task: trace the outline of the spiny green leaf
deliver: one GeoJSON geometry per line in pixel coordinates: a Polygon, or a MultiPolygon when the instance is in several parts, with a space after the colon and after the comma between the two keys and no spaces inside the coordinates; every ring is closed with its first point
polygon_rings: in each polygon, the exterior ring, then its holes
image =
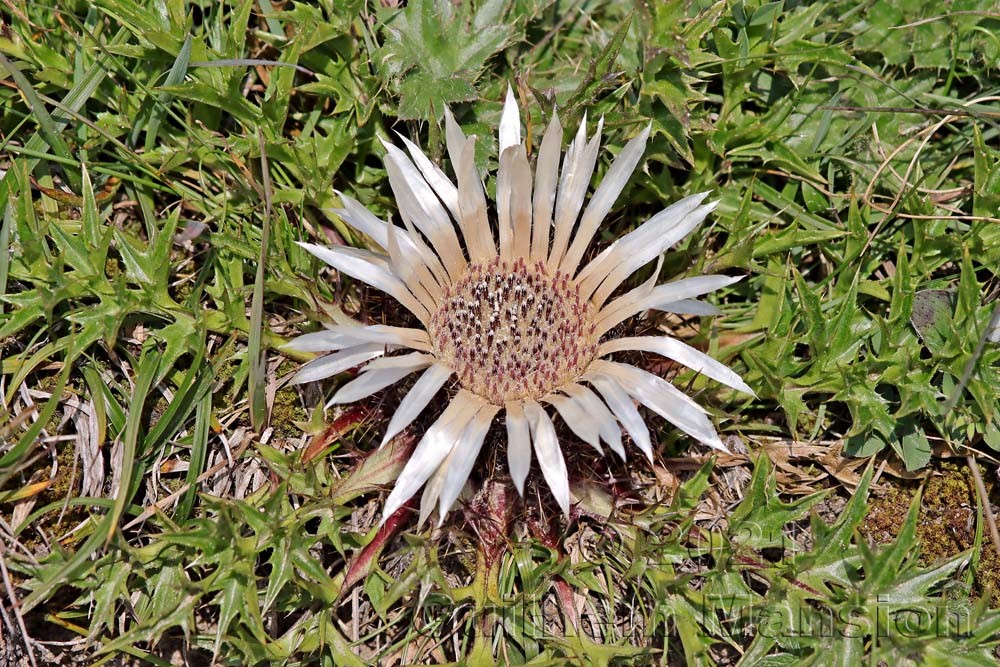
{"type": "Polygon", "coordinates": [[[471,3],[455,5],[447,0],[413,0],[386,22],[385,28],[389,38],[377,55],[377,64],[396,84],[401,95],[399,114],[402,118],[438,118],[446,105],[475,99],[477,95],[475,85],[489,58],[514,40],[519,31],[518,24],[509,12],[506,0],[485,0],[474,7],[471,3]]]}
{"type": "Polygon", "coordinates": [[[765,456],[758,456],[754,468],[754,472],[750,482],[744,493],[743,500],[731,514],[729,520],[729,530],[734,542],[752,548],[759,549],[785,545],[787,538],[784,531],[786,525],[793,523],[806,515],[810,509],[823,499],[827,494],[823,492],[814,493],[790,503],[784,503],[778,497],[773,469],[769,459],[765,456]]]}

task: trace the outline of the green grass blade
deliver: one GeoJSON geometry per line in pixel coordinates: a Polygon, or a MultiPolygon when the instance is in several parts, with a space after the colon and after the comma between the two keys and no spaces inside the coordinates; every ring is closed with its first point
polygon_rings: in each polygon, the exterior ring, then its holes
{"type": "MultiPolygon", "coordinates": [[[[156,104],[151,110],[148,121],[145,126],[146,135],[144,142],[145,151],[150,153],[155,147],[160,125],[166,112],[166,106],[173,95],[167,92],[161,92],[156,99],[156,104]]],[[[192,46],[192,37],[188,34],[177,57],[164,82],[164,86],[174,86],[182,83],[187,73],[190,61],[192,46]]],[[[134,144],[141,127],[137,125],[133,134],[133,144],[134,144]]]]}
{"type": "Polygon", "coordinates": [[[0,52],[0,66],[6,70],[9,76],[13,79],[35,117],[45,141],[57,155],[66,159],[72,159],[71,150],[64,140],[58,127],[39,98],[30,82],[19,69],[0,52]]]}
{"type": "Polygon", "coordinates": [[[118,493],[109,515],[110,520],[103,525],[105,545],[111,540],[124,510],[135,490],[131,485],[134,477],[136,456],[139,444],[139,436],[144,416],[144,407],[159,366],[160,358],[158,350],[152,346],[146,346],[141,354],[135,378],[122,441],[123,452],[118,493]]]}
{"type": "MultiPolygon", "coordinates": [[[[7,281],[10,265],[10,254],[9,250],[10,238],[10,231],[13,225],[13,208],[8,201],[5,207],[2,222],[0,222],[0,294],[6,294],[7,288],[7,281]]],[[[4,302],[0,299],[0,316],[4,311],[4,302]]]]}
{"type": "MultiPolygon", "coordinates": [[[[148,433],[146,440],[149,447],[155,447],[172,437],[182,425],[204,395],[210,395],[211,384],[214,377],[210,366],[203,371],[204,351],[204,346],[200,345],[195,352],[195,359],[190,369],[186,371],[184,378],[166,409],[148,433]]],[[[168,369],[160,368],[160,375],[164,374],[168,369]]]]}
{"type": "Polygon", "coordinates": [[[190,515],[197,495],[197,488],[198,478],[204,468],[208,453],[208,446],[212,416],[212,394],[208,391],[202,397],[196,408],[194,429],[188,468],[185,480],[189,487],[179,501],[174,516],[174,521],[183,521],[190,515]]]}
{"type": "Polygon", "coordinates": [[[258,433],[262,430],[267,418],[267,410],[265,394],[266,380],[266,359],[262,356],[263,305],[265,269],[268,257],[268,250],[272,209],[272,188],[264,138],[261,132],[258,143],[260,150],[265,208],[262,226],[261,245],[259,259],[257,264],[252,299],[248,346],[249,371],[248,378],[251,424],[258,433]]]}

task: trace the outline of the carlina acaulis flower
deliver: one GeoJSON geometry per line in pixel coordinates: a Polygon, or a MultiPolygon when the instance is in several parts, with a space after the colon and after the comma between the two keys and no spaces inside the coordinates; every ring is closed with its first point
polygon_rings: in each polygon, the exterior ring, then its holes
{"type": "Polygon", "coordinates": [[[740,279],[727,276],[697,276],[656,285],[658,271],[644,284],[616,296],[623,282],[693,230],[715,206],[701,193],[678,201],[617,240],[581,268],[589,244],[641,158],[649,132],[648,126],[622,148],[589,200],[585,201],[598,154],[603,119],[592,138],[586,136],[586,116],[564,156],[560,154],[563,130],[555,113],[543,136],[533,175],[521,136],[519,109],[509,87],[500,122],[495,218],[492,225],[482,180],[474,162],[475,137],[466,137],[449,111],[445,111],[447,149],[457,185],[412,142],[402,138],[406,151],[386,142],[385,164],[403,226],[381,220],[350,197],[340,194],[344,208],[336,212],[345,222],[372,239],[382,252],[301,243],[305,249],[340,272],[389,294],[418,319],[423,328],[344,323],[296,338],[287,346],[298,351],[330,353],[302,366],[294,382],[317,381],[363,364],[361,374],[337,390],[330,404],[355,402],[418,371],[420,376],[395,410],[382,440],[383,445],[413,422],[445,385],[457,387],[448,405],[420,439],[384,506],[383,521],[424,486],[420,509],[422,523],[437,505],[442,520],[462,491],[492,423],[502,411],[507,431],[507,457],[512,480],[521,494],[534,456],[562,512],[569,513],[570,494],[566,467],[548,405],[554,409],[575,435],[603,454],[603,444],[625,459],[621,430],[652,461],[652,439],[636,403],[646,406],[698,441],[726,451],[704,409],[668,381],[634,366],[606,359],[612,353],[638,350],[665,356],[739,391],[753,393],[737,374],[713,358],[670,336],[610,337],[608,332],[630,317],[651,309],[691,315],[717,315],[717,308],[696,298],[740,279]]]}

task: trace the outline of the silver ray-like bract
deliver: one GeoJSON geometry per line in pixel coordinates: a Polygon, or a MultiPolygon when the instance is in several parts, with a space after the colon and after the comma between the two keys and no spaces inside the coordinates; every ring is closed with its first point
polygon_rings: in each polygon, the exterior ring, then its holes
{"type": "Polygon", "coordinates": [[[445,110],[445,140],[454,180],[409,140],[401,137],[405,150],[385,141],[385,165],[399,212],[399,223],[383,221],[350,197],[339,193],[343,208],[333,210],[352,228],[371,239],[378,251],[299,244],[341,273],[389,294],[416,317],[422,328],[340,322],[324,330],[299,336],[287,348],[301,352],[326,353],[301,367],[293,382],[316,381],[361,365],[358,376],[341,385],[329,404],[354,403],[412,375],[418,377],[392,414],[382,446],[416,421],[439,392],[453,393],[444,411],[427,426],[386,501],[383,520],[402,507],[423,487],[421,522],[436,509],[442,520],[459,497],[501,411],[511,480],[521,494],[534,460],[563,513],[570,513],[571,497],[566,463],[550,413],[558,414],[576,436],[602,454],[606,447],[624,460],[623,431],[651,462],[655,444],[639,407],[648,408],[696,440],[715,449],[726,450],[705,410],[665,379],[607,356],[635,350],[664,356],[730,388],[753,395],[752,390],[734,371],[710,356],[671,336],[610,337],[610,332],[631,317],[652,310],[711,317],[721,312],[699,297],[737,282],[739,276],[698,276],[657,284],[663,253],[695,229],[715,207],[704,192],[681,199],[615,241],[581,267],[587,251],[641,159],[651,128],[642,128],[616,155],[588,201],[587,196],[599,154],[603,118],[588,139],[586,114],[564,155],[561,151],[563,127],[554,113],[541,139],[532,171],[514,91],[508,87],[498,129],[495,217],[490,214],[482,175],[474,162],[476,137],[465,135],[449,110],[445,110]],[[523,319],[541,312],[551,319],[553,308],[581,338],[552,343],[556,335],[523,319]],[[656,270],[643,285],[618,293],[630,275],[657,259],[656,270]],[[482,316],[488,285],[504,297],[482,316]],[[489,369],[511,368],[522,374],[512,379],[489,369]],[[463,331],[476,331],[477,340],[460,339],[463,331]],[[544,304],[533,303],[537,291],[544,304]]]}

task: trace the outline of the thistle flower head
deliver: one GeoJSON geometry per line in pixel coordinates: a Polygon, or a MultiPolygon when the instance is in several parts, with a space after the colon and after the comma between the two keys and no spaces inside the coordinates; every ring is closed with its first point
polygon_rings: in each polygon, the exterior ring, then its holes
{"type": "Polygon", "coordinates": [[[456,387],[447,407],[422,436],[385,504],[384,517],[390,516],[422,487],[421,521],[437,507],[443,520],[469,476],[492,422],[502,413],[507,433],[507,459],[513,481],[521,493],[534,456],[559,506],[568,514],[570,498],[567,471],[549,408],[559,415],[573,433],[601,453],[605,445],[624,459],[623,430],[650,460],[653,444],[637,403],[646,406],[701,443],[726,450],[704,410],[666,380],[634,366],[605,359],[615,352],[638,350],[663,355],[737,390],[753,393],[733,370],[671,336],[612,338],[608,332],[628,318],[650,309],[708,316],[719,311],[696,298],[739,279],[726,276],[698,276],[656,285],[656,277],[615,297],[624,281],[694,229],[716,205],[704,204],[705,192],[680,200],[619,239],[581,268],[580,264],[591,241],[640,159],[650,130],[646,127],[621,150],[594,192],[586,197],[597,159],[602,122],[588,140],[585,117],[565,154],[561,154],[562,128],[555,114],[543,136],[533,174],[521,136],[519,110],[509,88],[500,123],[495,217],[489,214],[481,177],[473,162],[475,137],[465,137],[449,112],[445,113],[448,154],[457,183],[405,138],[406,152],[388,143],[385,164],[403,224],[383,221],[345,194],[339,215],[351,226],[370,237],[382,252],[301,244],[332,267],[389,294],[420,320],[421,328],[344,323],[293,340],[290,349],[328,353],[306,364],[295,376],[297,383],[321,379],[363,364],[361,375],[341,387],[330,403],[354,402],[417,372],[422,373],[392,414],[382,445],[412,423],[446,384],[456,387]]]}
{"type": "Polygon", "coordinates": [[[454,370],[462,386],[496,405],[527,399],[539,400],[582,375],[596,351],[594,310],[567,275],[557,271],[551,276],[541,260],[529,267],[522,256],[511,262],[495,258],[485,265],[472,265],[461,279],[445,291],[443,301],[432,317],[429,329],[435,356],[454,370]]]}

